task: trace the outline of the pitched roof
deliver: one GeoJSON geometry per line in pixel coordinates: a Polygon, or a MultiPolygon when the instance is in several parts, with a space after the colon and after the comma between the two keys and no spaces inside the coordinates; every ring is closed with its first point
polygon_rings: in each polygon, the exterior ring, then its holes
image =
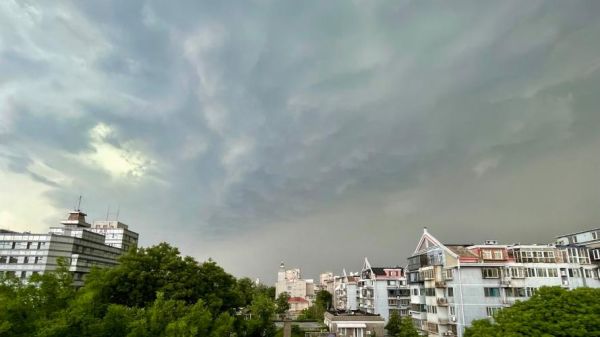
{"type": "Polygon", "coordinates": [[[466,246],[460,245],[445,245],[447,248],[460,257],[473,258],[478,258],[478,255],[477,255],[469,250],[468,250],[466,246]]]}

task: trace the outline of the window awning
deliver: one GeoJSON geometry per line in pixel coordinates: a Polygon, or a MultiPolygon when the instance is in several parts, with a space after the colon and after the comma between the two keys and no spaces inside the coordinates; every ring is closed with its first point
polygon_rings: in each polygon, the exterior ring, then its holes
{"type": "Polygon", "coordinates": [[[337,328],[366,328],[366,324],[364,323],[338,323],[337,326],[337,328]]]}

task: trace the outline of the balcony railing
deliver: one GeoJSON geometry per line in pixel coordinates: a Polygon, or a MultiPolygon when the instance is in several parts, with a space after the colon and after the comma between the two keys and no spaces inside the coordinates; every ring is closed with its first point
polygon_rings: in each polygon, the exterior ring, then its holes
{"type": "Polygon", "coordinates": [[[436,301],[438,306],[448,306],[448,302],[446,298],[437,298],[436,301]]]}

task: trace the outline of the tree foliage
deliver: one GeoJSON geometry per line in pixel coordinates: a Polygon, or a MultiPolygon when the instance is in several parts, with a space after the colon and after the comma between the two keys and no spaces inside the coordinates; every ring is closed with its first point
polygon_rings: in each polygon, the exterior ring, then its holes
{"type": "Polygon", "coordinates": [[[312,306],[302,311],[297,320],[306,321],[311,320],[322,321],[324,316],[325,311],[332,306],[332,296],[327,290],[321,290],[317,292],[315,301],[312,306]]]}
{"type": "Polygon", "coordinates": [[[277,305],[276,312],[278,314],[285,314],[290,308],[290,306],[288,300],[290,299],[290,295],[286,292],[282,292],[277,298],[276,301],[276,307],[277,305]]]}
{"type": "Polygon", "coordinates": [[[212,261],[199,264],[191,257],[182,257],[177,249],[164,243],[156,246],[132,250],[120,258],[118,267],[103,269],[93,269],[87,277],[85,285],[78,290],[74,290],[72,276],[64,266],[53,272],[32,276],[27,284],[13,277],[0,276],[0,337],[133,337],[151,336],[166,337],[180,337],[206,336],[211,337],[250,336],[275,336],[275,329],[272,320],[275,311],[274,292],[270,287],[258,286],[248,279],[237,280],[212,261]],[[243,315],[245,306],[251,315],[243,315]]]}
{"type": "Polygon", "coordinates": [[[493,322],[485,319],[472,322],[472,326],[466,329],[464,337],[509,337],[532,336],[548,337],[552,336],[563,337],[577,337],[600,336],[600,289],[584,288],[578,288],[570,291],[557,287],[542,287],[527,301],[517,302],[512,306],[502,310],[494,317],[493,322]]]}
{"type": "Polygon", "coordinates": [[[410,317],[400,317],[397,311],[392,311],[392,312],[385,327],[389,336],[396,337],[418,337],[419,333],[414,326],[410,317]]]}

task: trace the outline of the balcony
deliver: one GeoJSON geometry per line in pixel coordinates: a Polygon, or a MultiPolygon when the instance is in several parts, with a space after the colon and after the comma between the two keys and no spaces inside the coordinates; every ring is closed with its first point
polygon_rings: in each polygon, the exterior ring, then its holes
{"type": "Polygon", "coordinates": [[[437,298],[436,301],[438,306],[448,306],[448,302],[446,298],[437,298]]]}
{"type": "Polygon", "coordinates": [[[447,285],[445,281],[435,281],[435,287],[438,288],[443,288],[447,287],[447,285]]]}

